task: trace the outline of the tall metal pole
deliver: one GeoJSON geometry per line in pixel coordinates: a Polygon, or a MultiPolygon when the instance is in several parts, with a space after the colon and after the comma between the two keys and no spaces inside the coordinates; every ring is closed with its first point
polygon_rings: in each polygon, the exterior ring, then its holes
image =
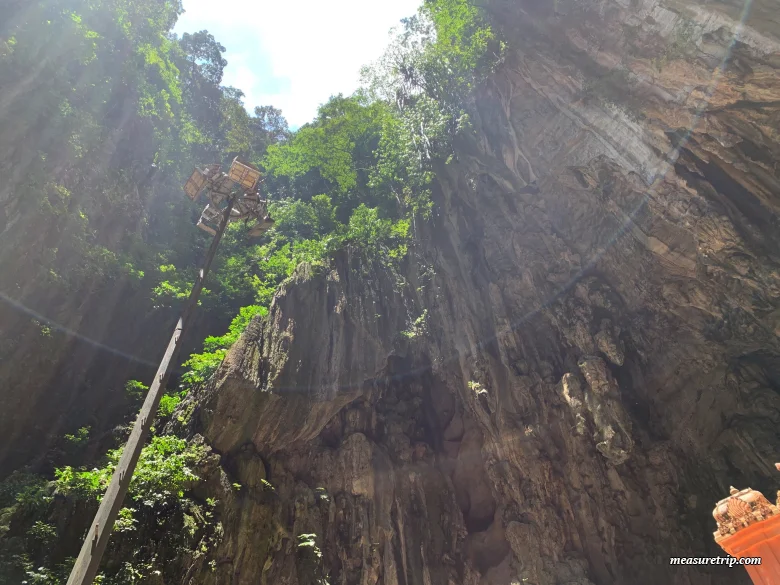
{"type": "Polygon", "coordinates": [[[92,585],[115,522],[130,484],[136,465],[155,418],[161,397],[165,390],[169,376],[171,364],[178,353],[180,340],[190,320],[221,239],[228,224],[235,199],[231,197],[226,208],[217,232],[212,241],[206,256],[204,264],[197,276],[186,305],[178,321],[157,372],[125,446],[108,488],[102,499],[98,510],[68,580],[66,585],[92,585]]]}

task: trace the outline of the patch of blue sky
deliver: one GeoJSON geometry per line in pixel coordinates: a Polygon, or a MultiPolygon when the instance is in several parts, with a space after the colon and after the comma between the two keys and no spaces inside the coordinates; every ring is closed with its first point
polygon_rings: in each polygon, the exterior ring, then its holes
{"type": "Polygon", "coordinates": [[[225,57],[228,62],[222,83],[241,89],[245,95],[245,105],[250,112],[255,106],[270,105],[281,109],[293,130],[314,119],[319,105],[326,102],[331,95],[352,93],[359,87],[359,68],[380,57],[389,40],[388,31],[402,19],[415,13],[421,0],[332,0],[328,2],[313,0],[295,0],[278,2],[242,0],[183,0],[185,12],[180,18],[174,31],[179,34],[207,29],[226,48],[225,57]]]}

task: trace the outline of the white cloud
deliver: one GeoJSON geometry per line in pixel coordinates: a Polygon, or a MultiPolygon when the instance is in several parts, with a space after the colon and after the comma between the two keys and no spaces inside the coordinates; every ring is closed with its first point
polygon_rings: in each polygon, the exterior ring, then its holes
{"type": "Polygon", "coordinates": [[[292,126],[300,126],[315,117],[317,107],[335,93],[350,94],[358,87],[360,67],[380,57],[389,39],[388,32],[401,18],[413,15],[421,0],[395,0],[391,2],[380,2],[376,0],[334,0],[327,2],[312,0],[296,0],[279,2],[239,0],[222,0],[215,5],[214,0],[184,0],[184,13],[175,30],[180,33],[208,29],[226,48],[226,58],[229,63],[226,69],[224,83],[244,90],[246,107],[251,110],[257,105],[272,105],[281,109],[292,126]]]}

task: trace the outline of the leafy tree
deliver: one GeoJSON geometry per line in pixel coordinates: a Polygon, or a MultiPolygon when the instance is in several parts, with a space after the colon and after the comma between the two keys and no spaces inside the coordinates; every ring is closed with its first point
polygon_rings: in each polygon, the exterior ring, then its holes
{"type": "Polygon", "coordinates": [[[454,155],[453,140],[456,135],[469,129],[468,114],[475,85],[486,77],[501,60],[504,46],[496,37],[480,9],[469,0],[426,0],[415,16],[402,20],[402,27],[394,32],[394,38],[382,57],[375,64],[363,68],[362,75],[367,94],[373,99],[385,103],[390,108],[383,120],[382,137],[378,147],[378,163],[372,175],[372,186],[389,189],[414,216],[427,217],[431,210],[430,192],[434,160],[451,161],[454,155]]]}
{"type": "Polygon", "coordinates": [[[65,441],[75,447],[80,447],[84,445],[88,441],[89,437],[90,427],[86,426],[80,428],[73,434],[66,434],[64,437],[65,441]]]}
{"type": "Polygon", "coordinates": [[[210,88],[218,88],[221,83],[227,61],[223,58],[225,47],[218,43],[208,31],[204,30],[192,34],[188,33],[183,34],[179,44],[187,62],[191,64],[191,76],[195,73],[204,81],[208,83],[210,88]]]}
{"type": "Polygon", "coordinates": [[[250,124],[253,138],[252,149],[256,156],[261,157],[265,155],[269,147],[275,144],[284,142],[290,138],[290,133],[286,119],[283,116],[281,110],[277,109],[272,106],[257,106],[254,110],[254,114],[250,120],[250,124]]]}
{"type": "Polygon", "coordinates": [[[395,223],[391,220],[381,218],[377,208],[368,208],[362,203],[353,213],[350,218],[346,240],[356,244],[367,250],[380,250],[396,260],[403,257],[407,252],[406,244],[409,234],[409,221],[402,219],[395,223]]]}
{"type": "Polygon", "coordinates": [[[358,94],[347,98],[341,95],[334,97],[320,108],[317,118],[313,122],[302,127],[286,142],[271,146],[262,163],[265,169],[276,183],[272,182],[281,192],[295,199],[307,200],[316,194],[329,193],[337,207],[337,215],[341,221],[346,221],[351,211],[362,201],[372,201],[379,204],[386,203],[387,195],[374,191],[369,184],[370,173],[376,162],[376,148],[380,139],[384,106],[378,103],[369,104],[365,97],[358,94]]]}
{"type": "Polygon", "coordinates": [[[334,231],[337,225],[336,210],[330,197],[324,194],[313,196],[310,202],[290,199],[280,201],[271,207],[275,223],[275,233],[292,241],[318,238],[334,231]]]}

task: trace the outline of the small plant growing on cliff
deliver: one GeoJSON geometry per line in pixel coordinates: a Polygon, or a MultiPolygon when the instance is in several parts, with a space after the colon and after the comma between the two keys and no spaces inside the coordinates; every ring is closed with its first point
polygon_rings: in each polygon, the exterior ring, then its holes
{"type": "Polygon", "coordinates": [[[16,506],[20,507],[31,512],[47,507],[52,499],[47,481],[42,477],[37,475],[19,471],[15,471],[0,483],[0,509],[16,506]]]}
{"type": "Polygon", "coordinates": [[[166,418],[171,416],[178,405],[186,394],[186,391],[182,391],[174,394],[166,394],[161,397],[158,410],[158,417],[162,418],[166,418]]]}
{"type": "Polygon", "coordinates": [[[467,384],[468,388],[478,395],[487,394],[487,390],[481,383],[474,381],[469,381],[467,384]]]}
{"type": "Polygon", "coordinates": [[[43,324],[36,320],[33,320],[33,323],[37,326],[38,326],[40,332],[43,337],[51,337],[52,335],[52,329],[48,326],[43,324]]]}
{"type": "Polygon", "coordinates": [[[36,521],[28,532],[28,537],[33,540],[38,544],[44,546],[49,544],[57,539],[57,528],[43,521],[36,521]]]}
{"type": "Polygon", "coordinates": [[[123,507],[120,511],[114,525],[113,530],[117,532],[130,532],[136,529],[137,520],[133,516],[134,508],[123,507]]]}
{"type": "Polygon", "coordinates": [[[218,349],[214,351],[208,351],[198,354],[191,354],[189,359],[183,365],[187,370],[181,377],[183,388],[191,388],[196,385],[206,382],[214,373],[223,361],[227,351],[226,349],[218,349]]]}
{"type": "Polygon", "coordinates": [[[428,334],[427,321],[428,313],[426,309],[413,323],[407,330],[401,332],[401,334],[408,339],[413,339],[428,334]]]}
{"type": "Polygon", "coordinates": [[[128,380],[125,384],[125,392],[131,402],[135,404],[140,403],[144,398],[149,389],[148,386],[137,380],[128,380]]]}
{"type": "Polygon", "coordinates": [[[268,311],[266,307],[259,305],[250,305],[240,309],[238,315],[232,320],[227,333],[221,336],[209,336],[204,341],[204,353],[190,354],[190,357],[183,365],[187,370],[182,377],[182,387],[186,389],[205,382],[213,375],[224,359],[228,350],[237,340],[253,318],[257,315],[266,315],[268,311]]]}
{"type": "Polygon", "coordinates": [[[189,401],[184,407],[182,412],[177,416],[177,420],[179,424],[185,425],[189,423],[195,410],[196,405],[196,401],[189,401]]]}
{"type": "Polygon", "coordinates": [[[79,447],[84,445],[88,440],[91,427],[87,426],[78,429],[75,434],[66,434],[64,437],[65,441],[74,447],[79,447]]]}
{"type": "Polygon", "coordinates": [[[138,562],[134,563],[128,562],[123,563],[113,582],[125,584],[135,584],[148,583],[152,578],[161,576],[161,571],[155,568],[157,559],[155,555],[150,562],[138,562]]]}
{"type": "Polygon", "coordinates": [[[298,536],[298,546],[297,544],[299,550],[310,550],[314,556],[318,559],[322,558],[322,553],[316,543],[316,534],[312,533],[307,534],[302,534],[298,536]]]}
{"type": "Polygon", "coordinates": [[[377,208],[370,208],[361,203],[353,212],[349,220],[345,241],[354,243],[369,256],[387,257],[392,261],[398,261],[406,255],[410,224],[408,220],[401,219],[395,222],[389,219],[382,219],[377,208]]]}
{"type": "MultiPolygon", "coordinates": [[[[75,560],[74,558],[70,563],[66,562],[62,563],[52,570],[42,566],[35,568],[29,567],[25,572],[26,579],[22,581],[22,585],[58,585],[66,581],[71,566],[75,560]]],[[[32,565],[28,561],[25,565],[32,565]]]]}

